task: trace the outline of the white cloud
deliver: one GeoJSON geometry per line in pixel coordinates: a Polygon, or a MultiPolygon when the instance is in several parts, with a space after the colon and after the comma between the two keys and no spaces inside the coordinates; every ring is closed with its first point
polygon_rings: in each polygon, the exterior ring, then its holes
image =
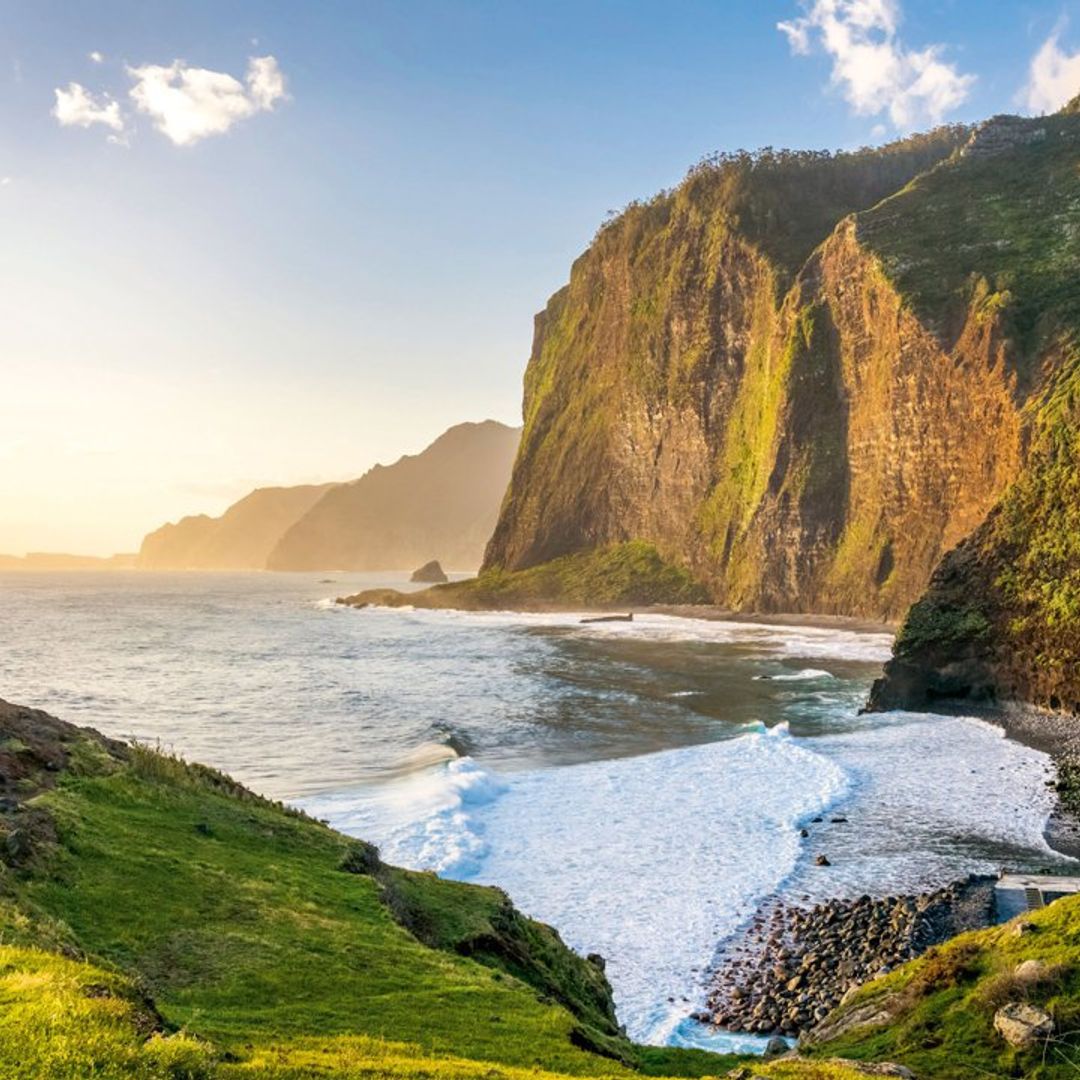
{"type": "Polygon", "coordinates": [[[104,54],[96,49],[88,53],[88,57],[94,64],[100,64],[104,62],[105,58],[104,54]]]}
{"type": "Polygon", "coordinates": [[[1048,113],[1056,111],[1080,92],[1080,50],[1071,54],[1064,52],[1059,43],[1062,26],[1048,37],[1031,62],[1028,81],[1021,95],[1023,103],[1034,113],[1048,113]]]}
{"type": "Polygon", "coordinates": [[[0,186],[9,186],[12,182],[12,177],[8,176],[0,177],[0,186]]]}
{"type": "Polygon", "coordinates": [[[169,65],[145,65],[127,70],[136,82],[129,93],[137,109],[151,117],[156,128],[177,145],[189,145],[209,136],[226,132],[236,123],[261,111],[270,110],[286,96],[284,78],[274,56],[250,58],[244,83],[227,73],[189,67],[180,59],[169,65]]]}
{"type": "Polygon", "coordinates": [[[66,89],[55,88],[56,99],[52,114],[62,126],[78,126],[86,128],[100,123],[116,132],[122,132],[124,128],[124,121],[121,115],[119,103],[111,98],[107,94],[98,99],[79,83],[71,82],[66,89]]]}
{"type": "Polygon", "coordinates": [[[908,50],[898,36],[901,12],[898,0],[801,0],[805,15],[778,24],[778,29],[786,35],[793,53],[806,56],[819,47],[833,59],[831,79],[857,114],[875,116],[886,112],[895,127],[907,130],[925,122],[937,123],[967,98],[974,76],[960,73],[954,64],[942,60],[942,46],[932,45],[920,50],[908,50]]]}

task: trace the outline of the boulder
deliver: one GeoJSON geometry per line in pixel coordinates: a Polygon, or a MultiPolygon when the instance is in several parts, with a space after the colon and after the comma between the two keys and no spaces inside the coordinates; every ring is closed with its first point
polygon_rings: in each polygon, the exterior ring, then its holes
{"type": "Polygon", "coordinates": [[[1027,1048],[1050,1036],[1054,1030],[1054,1023],[1052,1017],[1045,1010],[1027,1003],[1008,1003],[994,1014],[994,1028],[1008,1044],[1017,1048],[1027,1048]]]}
{"type": "Polygon", "coordinates": [[[438,560],[431,560],[413,572],[410,579],[412,583],[440,584],[445,583],[449,580],[438,560]]]}
{"type": "Polygon", "coordinates": [[[790,1048],[788,1042],[783,1038],[779,1036],[773,1036],[767,1041],[764,1051],[764,1056],[768,1058],[786,1054],[790,1048]]]}
{"type": "Polygon", "coordinates": [[[1018,964],[1014,970],[1014,977],[1019,981],[1032,984],[1046,981],[1052,976],[1052,967],[1042,960],[1034,959],[1028,959],[1018,964]]]}

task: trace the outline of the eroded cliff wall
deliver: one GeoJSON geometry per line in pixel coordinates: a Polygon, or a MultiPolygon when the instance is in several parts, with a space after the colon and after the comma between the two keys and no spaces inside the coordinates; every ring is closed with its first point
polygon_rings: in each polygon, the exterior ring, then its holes
{"type": "Polygon", "coordinates": [[[1035,331],[1043,310],[1064,303],[1070,261],[1045,257],[1075,225],[1069,183],[1075,181],[1077,119],[1062,116],[1045,121],[995,120],[974,134],[950,130],[878,151],[834,157],[769,155],[700,167],[674,192],[634,207],[601,231],[540,317],[525,382],[524,435],[508,494],[485,560],[489,568],[516,569],[630,538],[652,541],[665,556],[688,564],[719,603],[742,609],[833,612],[898,619],[920,594],[941,556],[977,527],[1022,469],[1029,440],[1031,403],[1058,364],[1051,339],[1035,331]]]}

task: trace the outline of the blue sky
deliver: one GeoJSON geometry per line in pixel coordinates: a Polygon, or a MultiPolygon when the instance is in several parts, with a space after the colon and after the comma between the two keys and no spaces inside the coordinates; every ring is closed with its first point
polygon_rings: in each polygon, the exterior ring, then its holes
{"type": "Polygon", "coordinates": [[[217,511],[256,484],[342,479],[420,448],[453,422],[490,416],[516,423],[534,316],[608,211],[678,181],[689,165],[711,150],[765,145],[840,148],[880,141],[937,119],[969,121],[1000,111],[1030,111],[1080,72],[1080,0],[993,4],[971,0],[750,0],[743,2],[428,2],[194,3],[100,0],[93,4],[0,2],[0,304],[0,351],[7,374],[0,404],[0,549],[131,550],[146,530],[188,511],[217,511]],[[152,102],[192,70],[235,77],[222,113],[179,116],[152,102]],[[826,31],[860,32],[859,19],[882,54],[830,53],[826,31]],[[250,58],[273,58],[262,72],[284,83],[252,82],[250,58]],[[1031,95],[1031,64],[1042,49],[1041,97],[1031,95]],[[876,78],[882,55],[897,65],[893,81],[876,78]],[[929,68],[931,91],[910,89],[929,68]]]}

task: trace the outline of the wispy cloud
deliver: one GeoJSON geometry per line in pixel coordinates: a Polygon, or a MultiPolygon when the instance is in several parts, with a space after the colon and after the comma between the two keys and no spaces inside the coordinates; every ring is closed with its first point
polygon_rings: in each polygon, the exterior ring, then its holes
{"type": "Polygon", "coordinates": [[[96,97],[82,85],[76,82],[71,82],[66,89],[55,88],[55,102],[52,114],[62,126],[76,126],[88,128],[94,125],[102,125],[118,133],[123,131],[124,123],[119,103],[106,94],[96,97]]]}
{"type": "MultiPolygon", "coordinates": [[[[179,58],[168,65],[146,64],[125,69],[133,84],[127,93],[135,111],[149,117],[155,128],[177,145],[188,146],[209,136],[224,134],[240,121],[261,112],[269,111],[287,97],[284,77],[275,56],[251,57],[243,81],[227,73],[189,66],[179,58]]],[[[95,95],[80,83],[70,82],[67,87],[55,89],[56,103],[52,112],[62,126],[88,127],[101,125],[110,129],[109,141],[124,145],[129,144],[131,114],[125,115],[120,102],[107,94],[95,95]]],[[[95,64],[104,62],[104,55],[96,51],[88,55],[95,64]]]]}
{"type": "Polygon", "coordinates": [[[887,115],[896,128],[907,130],[924,123],[937,123],[966,100],[975,76],[961,73],[954,64],[943,59],[943,47],[937,43],[916,51],[906,47],[898,34],[902,12],[897,0],[800,0],[804,15],[778,23],[778,29],[786,35],[793,53],[804,56],[820,50],[832,58],[831,80],[857,114],[869,116],[887,115]]]}
{"type": "Polygon", "coordinates": [[[1080,92],[1080,50],[1069,54],[1061,48],[1060,39],[1065,26],[1062,22],[1050,35],[1035,55],[1030,65],[1028,81],[1021,94],[1022,103],[1034,113],[1047,113],[1056,111],[1080,92]]]}
{"type": "Polygon", "coordinates": [[[129,95],[139,111],[151,117],[156,128],[177,145],[189,145],[211,135],[224,134],[239,121],[262,111],[269,111],[286,96],[285,82],[277,61],[273,56],[250,58],[244,82],[226,73],[188,66],[179,59],[168,65],[145,65],[127,70],[135,82],[129,95]]]}
{"type": "Polygon", "coordinates": [[[104,62],[105,58],[104,54],[96,49],[88,53],[88,57],[94,64],[101,64],[104,62]]]}

